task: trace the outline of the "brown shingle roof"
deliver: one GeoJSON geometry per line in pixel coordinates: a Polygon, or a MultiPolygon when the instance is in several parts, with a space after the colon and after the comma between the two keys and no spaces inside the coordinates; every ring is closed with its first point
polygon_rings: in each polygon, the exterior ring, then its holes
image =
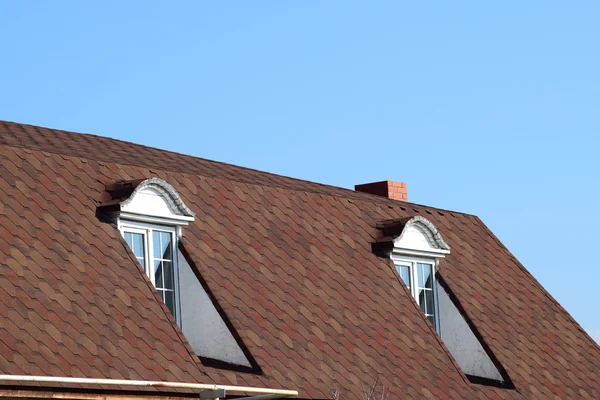
{"type": "Polygon", "coordinates": [[[330,398],[331,389],[340,389],[343,399],[360,399],[362,383],[370,384],[376,375],[392,392],[391,398],[600,398],[600,348],[475,216],[389,200],[370,195],[261,172],[110,139],[0,121],[0,355],[0,373],[178,381],[297,388],[303,398],[330,398]],[[264,374],[260,376],[205,367],[199,362],[143,272],[138,267],[117,230],[97,217],[97,207],[111,198],[104,187],[119,181],[141,179],[157,176],[173,185],[196,216],[195,222],[184,229],[183,246],[264,374]],[[370,245],[382,235],[377,223],[421,215],[434,223],[453,251],[440,264],[440,273],[485,342],[513,380],[516,391],[469,384],[396,275],[390,261],[374,255],[370,245]]]}

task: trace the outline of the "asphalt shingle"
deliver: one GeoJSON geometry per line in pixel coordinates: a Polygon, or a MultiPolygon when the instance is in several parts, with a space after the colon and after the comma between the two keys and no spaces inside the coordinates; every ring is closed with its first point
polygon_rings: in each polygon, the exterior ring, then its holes
{"type": "Polygon", "coordinates": [[[600,398],[600,348],[475,216],[386,199],[354,191],[317,184],[105,138],[0,121],[0,369],[0,373],[197,382],[299,389],[302,398],[327,399],[334,388],[339,389],[342,399],[361,399],[362,385],[371,383],[376,375],[391,392],[390,398],[540,398],[600,398]],[[215,369],[201,364],[116,229],[97,217],[97,208],[111,198],[104,188],[121,180],[143,179],[156,176],[172,184],[197,217],[185,230],[181,244],[263,372],[263,376],[215,369]],[[371,244],[380,238],[379,222],[421,215],[435,224],[453,251],[440,263],[440,274],[485,342],[508,373],[516,390],[470,385],[397,276],[390,261],[373,255],[371,244]]]}

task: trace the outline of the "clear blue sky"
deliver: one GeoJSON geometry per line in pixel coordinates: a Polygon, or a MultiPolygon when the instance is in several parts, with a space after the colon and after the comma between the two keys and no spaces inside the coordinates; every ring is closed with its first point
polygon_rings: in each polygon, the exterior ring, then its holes
{"type": "Polygon", "coordinates": [[[411,201],[479,215],[556,299],[592,334],[600,338],[600,263],[595,253],[598,249],[600,174],[600,24],[600,2],[510,1],[499,2],[299,1],[188,2],[114,1],[47,1],[3,2],[0,6],[0,76],[1,82],[0,119],[94,133],[314,181],[351,188],[354,184],[386,179],[407,181],[411,201]]]}

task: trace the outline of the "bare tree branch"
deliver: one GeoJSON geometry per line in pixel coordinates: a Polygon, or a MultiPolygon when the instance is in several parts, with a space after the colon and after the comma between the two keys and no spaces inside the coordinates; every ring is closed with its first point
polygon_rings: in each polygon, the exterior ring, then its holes
{"type": "MultiPolygon", "coordinates": [[[[389,390],[388,391],[385,386],[381,381],[381,391],[378,396],[377,389],[379,382],[379,375],[377,375],[372,385],[368,386],[363,383],[361,383],[364,400],[388,400],[390,395],[389,390]]],[[[332,400],[343,400],[340,396],[340,391],[336,389],[332,389],[331,392],[332,400]]]]}

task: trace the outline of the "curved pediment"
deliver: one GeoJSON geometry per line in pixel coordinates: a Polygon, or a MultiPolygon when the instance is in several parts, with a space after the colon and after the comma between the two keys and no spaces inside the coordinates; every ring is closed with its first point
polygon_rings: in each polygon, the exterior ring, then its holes
{"type": "Polygon", "coordinates": [[[384,235],[373,244],[375,252],[380,253],[386,256],[393,252],[421,255],[428,255],[436,257],[442,257],[450,252],[450,247],[443,239],[439,231],[432,222],[421,216],[417,216],[398,220],[387,221],[379,225],[384,235]]]}
{"type": "Polygon", "coordinates": [[[143,180],[121,182],[107,187],[107,190],[113,197],[118,204],[118,213],[121,218],[137,220],[143,220],[147,222],[170,222],[174,224],[183,224],[194,220],[195,215],[183,201],[179,194],[172,185],[159,178],[151,178],[143,180]]]}
{"type": "Polygon", "coordinates": [[[448,245],[443,239],[437,228],[428,220],[421,216],[416,216],[407,221],[400,235],[394,239],[394,247],[407,249],[448,253],[450,249],[448,245]]]}

